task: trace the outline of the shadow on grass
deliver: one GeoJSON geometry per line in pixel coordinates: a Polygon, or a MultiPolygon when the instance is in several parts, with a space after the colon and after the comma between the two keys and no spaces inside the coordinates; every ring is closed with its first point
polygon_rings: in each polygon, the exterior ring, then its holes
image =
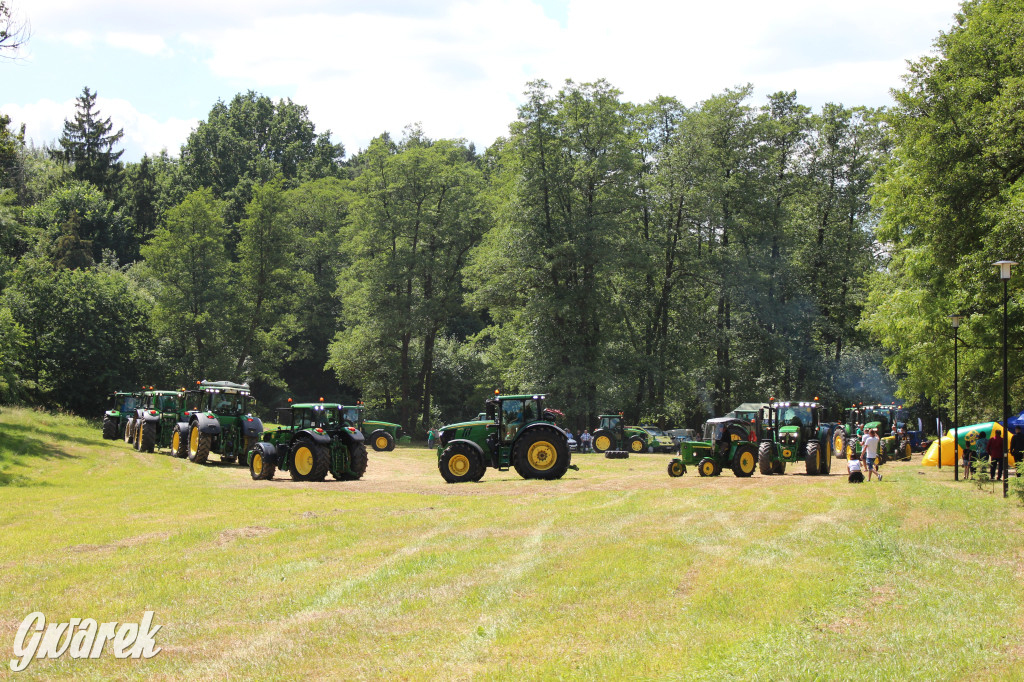
{"type": "Polygon", "coordinates": [[[0,486],[17,485],[25,485],[31,482],[29,478],[23,475],[9,473],[6,469],[11,465],[32,466],[29,460],[36,459],[46,460],[61,459],[78,459],[74,456],[40,439],[20,433],[11,432],[29,430],[17,425],[5,425],[0,435],[0,486]]]}
{"type": "Polygon", "coordinates": [[[92,446],[96,446],[103,442],[117,442],[115,441],[103,441],[98,428],[96,439],[68,434],[57,427],[48,426],[44,427],[37,424],[26,425],[24,424],[9,423],[4,425],[4,431],[15,431],[26,434],[30,433],[47,435],[57,439],[66,441],[81,445],[92,446]]]}

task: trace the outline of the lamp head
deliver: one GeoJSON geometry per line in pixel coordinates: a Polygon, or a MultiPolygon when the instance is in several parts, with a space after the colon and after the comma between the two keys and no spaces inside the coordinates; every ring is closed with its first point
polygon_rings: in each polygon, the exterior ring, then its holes
{"type": "Polygon", "coordinates": [[[1002,280],[1009,280],[1011,276],[1011,267],[1019,264],[1017,262],[1006,260],[1001,260],[992,264],[999,266],[999,278],[1002,280]]]}
{"type": "Polygon", "coordinates": [[[953,314],[948,316],[951,321],[952,327],[955,329],[959,327],[963,316],[959,314],[953,314]]]}

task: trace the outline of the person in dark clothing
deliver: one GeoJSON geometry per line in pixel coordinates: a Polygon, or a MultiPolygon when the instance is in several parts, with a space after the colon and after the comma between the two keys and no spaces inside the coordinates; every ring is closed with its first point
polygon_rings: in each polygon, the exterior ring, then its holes
{"type": "MultiPolygon", "coordinates": [[[[1014,432],[1010,438],[1010,446],[1009,450],[1014,460],[1015,465],[1020,465],[1024,460],[1024,433],[1019,425],[1014,428],[1014,432]]],[[[1018,472],[1017,477],[1021,476],[1018,472]]]]}
{"type": "Polygon", "coordinates": [[[994,480],[1003,480],[1006,476],[1005,459],[1003,453],[1003,442],[1001,434],[993,429],[992,434],[987,443],[987,452],[991,462],[990,471],[990,477],[994,480]]]}

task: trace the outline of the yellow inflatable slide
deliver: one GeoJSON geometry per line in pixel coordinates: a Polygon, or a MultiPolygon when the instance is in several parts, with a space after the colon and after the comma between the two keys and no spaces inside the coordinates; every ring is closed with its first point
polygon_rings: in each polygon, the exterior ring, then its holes
{"type": "MultiPolygon", "coordinates": [[[[961,456],[965,448],[973,452],[979,439],[983,438],[987,440],[993,432],[1002,433],[1003,429],[999,422],[988,422],[963,426],[958,428],[958,447],[954,453],[954,429],[949,429],[946,435],[931,444],[922,459],[922,466],[937,466],[940,450],[942,466],[953,466],[957,455],[961,456]]],[[[1010,456],[1008,461],[1011,467],[1015,465],[1014,457],[1010,456]]],[[[1011,443],[1014,436],[1010,434],[1011,443]]]]}

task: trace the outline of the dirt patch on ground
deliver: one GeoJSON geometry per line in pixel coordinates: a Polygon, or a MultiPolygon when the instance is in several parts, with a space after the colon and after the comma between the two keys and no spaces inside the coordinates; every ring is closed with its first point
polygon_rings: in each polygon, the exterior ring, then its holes
{"type": "Polygon", "coordinates": [[[216,545],[224,545],[241,538],[249,538],[260,537],[274,532],[274,529],[260,526],[250,526],[242,528],[224,530],[217,536],[216,545]]]}
{"type": "Polygon", "coordinates": [[[128,538],[111,543],[101,544],[82,544],[69,546],[68,550],[74,552],[87,552],[109,550],[132,547],[149,542],[166,540],[171,536],[171,532],[154,532],[128,538]]]}

